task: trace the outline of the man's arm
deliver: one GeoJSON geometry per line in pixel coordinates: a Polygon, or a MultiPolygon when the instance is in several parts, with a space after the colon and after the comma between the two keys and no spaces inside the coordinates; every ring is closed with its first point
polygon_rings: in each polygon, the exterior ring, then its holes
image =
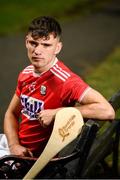
{"type": "Polygon", "coordinates": [[[12,99],[8,108],[5,114],[4,123],[4,132],[6,135],[8,142],[9,147],[12,154],[16,155],[20,155],[22,156],[26,155],[27,157],[28,153],[30,156],[31,154],[28,149],[20,145],[19,141],[18,132],[19,122],[18,122],[20,114],[21,109],[21,105],[19,97],[15,94],[12,99]]]}
{"type": "MultiPolygon", "coordinates": [[[[82,100],[79,104],[80,105],[75,106],[81,113],[84,119],[85,118],[89,118],[103,120],[113,120],[115,117],[115,113],[112,107],[108,101],[97,91],[93,89],[90,89],[85,95],[82,100]]],[[[47,126],[53,121],[56,114],[61,108],[57,108],[59,109],[52,109],[42,110],[39,114],[38,119],[40,123],[43,127],[47,126]]]]}
{"type": "Polygon", "coordinates": [[[85,95],[80,103],[80,106],[76,108],[79,109],[84,118],[90,118],[104,120],[113,120],[115,117],[115,113],[112,107],[108,101],[97,91],[93,89],[90,89],[85,95]]]}
{"type": "Polygon", "coordinates": [[[7,137],[9,145],[11,146],[13,144],[19,144],[18,131],[18,125],[19,125],[18,121],[20,113],[21,108],[20,103],[20,99],[15,95],[14,95],[8,108],[5,114],[4,123],[4,131],[7,137]]]}

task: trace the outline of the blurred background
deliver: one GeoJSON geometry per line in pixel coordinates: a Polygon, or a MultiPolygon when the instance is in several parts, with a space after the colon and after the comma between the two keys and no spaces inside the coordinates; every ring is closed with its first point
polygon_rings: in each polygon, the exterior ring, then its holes
{"type": "MultiPolygon", "coordinates": [[[[29,64],[29,61],[26,54],[25,43],[25,37],[28,26],[32,19],[38,16],[45,15],[50,15],[58,19],[61,24],[63,31],[63,35],[62,40],[64,45],[62,51],[59,55],[58,58],[63,61],[75,72],[81,76],[85,80],[94,88],[101,92],[107,99],[120,89],[119,82],[120,84],[120,0],[60,0],[0,0],[0,83],[0,132],[3,132],[3,124],[4,114],[12,97],[16,87],[17,78],[19,73],[23,68],[29,64]]],[[[109,163],[111,163],[111,159],[109,159],[109,163]]]]}
{"type": "Polygon", "coordinates": [[[15,90],[17,78],[19,73],[25,66],[29,64],[29,61],[26,54],[25,43],[25,37],[28,26],[32,19],[38,16],[45,15],[50,15],[58,19],[61,24],[63,31],[63,41],[64,45],[62,51],[59,56],[59,59],[62,60],[71,68],[84,79],[93,87],[97,89],[107,98],[120,89],[119,85],[120,79],[120,71],[119,73],[120,65],[120,0],[71,0],[67,1],[61,0],[60,1],[56,0],[10,0],[0,0],[0,83],[1,81],[0,90],[0,125],[1,123],[0,129],[2,133],[3,129],[3,119],[5,111],[15,90]]]}

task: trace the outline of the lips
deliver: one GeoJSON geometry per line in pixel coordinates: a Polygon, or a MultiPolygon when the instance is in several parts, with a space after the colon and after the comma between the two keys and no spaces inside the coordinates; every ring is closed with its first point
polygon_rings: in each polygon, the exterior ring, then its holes
{"type": "Polygon", "coordinates": [[[38,61],[43,60],[45,58],[37,57],[32,57],[33,60],[38,61]]]}

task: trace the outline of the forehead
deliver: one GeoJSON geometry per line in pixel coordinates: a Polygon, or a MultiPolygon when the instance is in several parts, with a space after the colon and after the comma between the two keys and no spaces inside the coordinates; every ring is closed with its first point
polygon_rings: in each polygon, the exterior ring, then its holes
{"type": "Polygon", "coordinates": [[[26,36],[27,40],[32,40],[38,42],[38,43],[42,41],[49,42],[58,41],[58,39],[59,38],[55,37],[54,36],[52,33],[50,34],[46,37],[45,36],[41,37],[34,37],[30,34],[32,33],[30,33],[26,36]]]}

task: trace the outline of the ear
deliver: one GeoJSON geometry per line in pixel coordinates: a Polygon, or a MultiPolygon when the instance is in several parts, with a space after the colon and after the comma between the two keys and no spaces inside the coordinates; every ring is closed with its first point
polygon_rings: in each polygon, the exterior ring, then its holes
{"type": "Polygon", "coordinates": [[[62,46],[62,42],[59,41],[57,44],[55,52],[55,55],[59,54],[60,50],[61,51],[63,44],[62,46]]]}
{"type": "Polygon", "coordinates": [[[28,48],[28,36],[26,36],[25,41],[26,48],[28,48]]]}

